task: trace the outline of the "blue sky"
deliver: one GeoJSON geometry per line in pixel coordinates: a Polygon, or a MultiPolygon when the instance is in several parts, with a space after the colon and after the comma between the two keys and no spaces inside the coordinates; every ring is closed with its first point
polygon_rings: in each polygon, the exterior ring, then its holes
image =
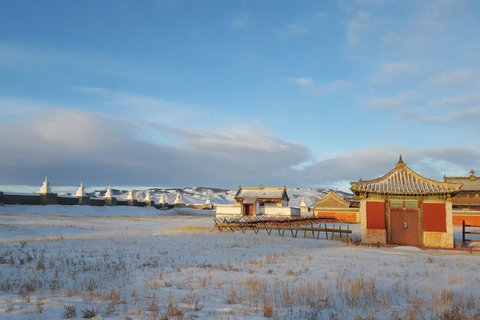
{"type": "Polygon", "coordinates": [[[0,189],[10,190],[14,185],[39,185],[47,174],[53,186],[77,185],[81,179],[86,186],[168,186],[172,187],[203,186],[234,188],[239,185],[286,185],[290,187],[330,187],[348,190],[348,181],[376,178],[394,167],[400,153],[411,168],[431,179],[442,179],[444,175],[466,175],[471,168],[480,172],[480,56],[480,1],[396,1],[362,0],[340,1],[124,1],[6,1],[0,2],[0,154],[0,189]]]}

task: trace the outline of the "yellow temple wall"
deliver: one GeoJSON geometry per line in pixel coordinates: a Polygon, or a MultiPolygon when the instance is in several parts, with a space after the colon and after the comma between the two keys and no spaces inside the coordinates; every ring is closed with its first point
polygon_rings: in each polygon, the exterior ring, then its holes
{"type": "Polygon", "coordinates": [[[480,211],[476,211],[472,210],[471,211],[461,210],[454,210],[453,213],[453,225],[456,226],[462,226],[462,221],[465,220],[466,224],[480,226],[480,211]]]}
{"type": "Polygon", "coordinates": [[[447,232],[429,232],[425,231],[424,233],[423,231],[423,242],[424,246],[428,247],[443,248],[453,248],[453,236],[447,232]]]}
{"type": "Polygon", "coordinates": [[[339,221],[351,223],[359,223],[360,221],[360,214],[358,209],[350,210],[335,209],[315,208],[314,211],[314,215],[317,216],[330,217],[338,219],[339,221]]]}
{"type": "Polygon", "coordinates": [[[366,243],[375,244],[379,243],[382,244],[386,244],[386,230],[376,229],[369,229],[364,233],[366,234],[362,234],[362,243],[366,243]]]}

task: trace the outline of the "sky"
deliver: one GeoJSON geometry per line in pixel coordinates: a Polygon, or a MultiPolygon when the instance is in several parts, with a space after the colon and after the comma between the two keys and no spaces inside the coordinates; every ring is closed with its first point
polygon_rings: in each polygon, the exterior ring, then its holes
{"type": "Polygon", "coordinates": [[[372,0],[306,1],[242,0],[216,1],[178,0],[46,1],[2,0],[0,7],[0,190],[37,190],[47,174],[53,190],[59,186],[78,186],[81,180],[87,189],[94,186],[161,187],[206,187],[235,188],[239,185],[248,186],[327,187],[348,191],[350,181],[374,179],[394,168],[400,154],[409,167],[427,178],[441,180],[445,176],[467,176],[470,170],[480,171],[480,1],[471,0],[406,1],[372,0]]]}

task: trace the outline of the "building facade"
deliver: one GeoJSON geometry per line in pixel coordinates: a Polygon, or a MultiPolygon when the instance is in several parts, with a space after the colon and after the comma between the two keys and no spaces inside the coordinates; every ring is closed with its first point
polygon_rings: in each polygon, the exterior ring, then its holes
{"type": "Polygon", "coordinates": [[[360,216],[359,212],[358,201],[348,201],[339,196],[335,191],[331,191],[324,196],[316,201],[316,205],[313,210],[314,216],[318,216],[335,218],[340,221],[347,222],[356,223],[360,222],[360,216]]]}
{"type": "Polygon", "coordinates": [[[259,187],[245,187],[239,186],[234,198],[235,200],[234,204],[230,205],[216,205],[216,217],[249,216],[259,216],[263,215],[270,216],[301,216],[301,208],[288,206],[289,199],[286,187],[265,187],[262,185],[259,187]]]}
{"type": "Polygon", "coordinates": [[[394,244],[433,247],[453,247],[452,203],[451,198],[460,190],[461,184],[441,182],[425,178],[408,168],[400,156],[398,163],[392,170],[383,176],[374,180],[351,182],[351,190],[360,201],[360,215],[362,235],[362,242],[367,243],[394,244]]]}
{"type": "Polygon", "coordinates": [[[459,192],[452,198],[453,212],[453,224],[456,226],[461,226],[464,219],[467,224],[480,226],[480,177],[475,176],[475,171],[471,170],[468,177],[450,177],[444,176],[444,182],[449,183],[461,183],[462,185],[459,192]]]}
{"type": "Polygon", "coordinates": [[[260,212],[261,207],[288,207],[289,198],[288,197],[286,187],[264,187],[263,185],[259,187],[244,187],[240,186],[235,196],[235,205],[242,206],[243,215],[252,216],[259,215],[265,212],[260,212]]]}

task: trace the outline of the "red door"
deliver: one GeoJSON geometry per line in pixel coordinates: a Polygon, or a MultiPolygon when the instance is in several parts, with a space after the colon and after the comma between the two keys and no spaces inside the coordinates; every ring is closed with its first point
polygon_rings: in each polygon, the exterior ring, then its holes
{"type": "Polygon", "coordinates": [[[391,243],[395,244],[410,245],[416,245],[420,244],[418,230],[418,210],[413,210],[391,209],[390,212],[390,223],[391,243]]]}
{"type": "Polygon", "coordinates": [[[253,205],[251,204],[247,204],[245,205],[244,206],[244,215],[249,216],[253,216],[254,212],[253,211],[253,205]]]}

